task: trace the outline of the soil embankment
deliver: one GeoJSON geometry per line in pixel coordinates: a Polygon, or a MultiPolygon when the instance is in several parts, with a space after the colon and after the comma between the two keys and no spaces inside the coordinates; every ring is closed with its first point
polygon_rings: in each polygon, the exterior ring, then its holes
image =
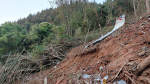
{"type": "Polygon", "coordinates": [[[150,22],[147,18],[143,18],[138,21],[133,23],[127,23],[122,27],[118,30],[117,30],[112,34],[106,38],[101,42],[91,46],[85,49],[84,48],[85,45],[82,45],[71,50],[65,59],[57,65],[49,70],[44,71],[37,73],[34,75],[30,76],[32,79],[26,81],[31,84],[43,84],[45,78],[47,79],[47,83],[50,84],[96,84],[94,83],[100,84],[101,82],[105,83],[106,82],[109,84],[113,83],[116,81],[122,80],[126,81],[127,84],[129,84],[134,83],[132,84],[142,83],[149,84],[150,82],[150,62],[148,61],[150,58],[150,22]]]}

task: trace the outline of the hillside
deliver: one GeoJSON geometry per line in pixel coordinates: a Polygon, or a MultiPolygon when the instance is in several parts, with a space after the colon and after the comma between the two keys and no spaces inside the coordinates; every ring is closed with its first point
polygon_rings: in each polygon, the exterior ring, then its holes
{"type": "Polygon", "coordinates": [[[97,83],[97,84],[101,83],[101,78],[105,83],[104,76],[107,81],[108,84],[112,84],[111,83],[116,81],[121,82],[126,81],[127,84],[135,84],[142,83],[146,84],[150,83],[150,66],[149,68],[150,61],[149,63],[150,57],[149,58],[150,52],[150,42],[149,35],[150,35],[149,31],[150,23],[148,19],[148,17],[143,17],[143,18],[135,22],[131,23],[127,23],[114,33],[106,38],[102,42],[84,49],[85,44],[75,48],[71,50],[65,59],[57,65],[49,70],[43,71],[27,77],[27,78],[31,77],[29,78],[31,79],[26,79],[26,83],[33,84],[43,84],[45,78],[47,78],[47,83],[50,84],[72,84],[76,83],[81,84],[93,84],[97,83]]]}
{"type": "MultiPolygon", "coordinates": [[[[107,0],[102,4],[94,2],[88,2],[88,0],[53,0],[53,3],[50,3],[57,6],[57,8],[50,8],[42,11],[35,14],[29,14],[29,16],[18,20],[13,22],[6,22],[0,26],[0,59],[1,57],[0,66],[0,84],[4,84],[5,83],[10,84],[17,83],[22,84],[26,83],[33,84],[77,84],[101,84],[110,83],[116,84],[115,81],[131,84],[145,83],[146,84],[150,83],[149,69],[150,59],[149,52],[150,54],[149,28],[150,26],[149,15],[145,16],[145,15],[150,13],[149,8],[148,0],[107,0]],[[87,48],[84,47],[102,36],[105,37],[105,34],[111,31],[115,24],[119,24],[117,23],[118,17],[123,21],[125,20],[126,22],[122,27],[111,34],[100,42],[96,44],[92,45],[87,48]],[[126,15],[126,19],[123,19],[122,14],[126,15]]],[[[120,21],[119,21],[121,23],[125,23],[120,21]]]]}

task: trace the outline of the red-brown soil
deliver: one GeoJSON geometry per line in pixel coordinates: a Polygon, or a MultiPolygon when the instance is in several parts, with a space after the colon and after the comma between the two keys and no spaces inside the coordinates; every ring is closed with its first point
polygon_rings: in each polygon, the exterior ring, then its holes
{"type": "Polygon", "coordinates": [[[85,44],[75,48],[71,50],[68,54],[66,58],[57,65],[49,70],[39,72],[29,77],[33,79],[25,79],[27,80],[23,82],[25,83],[32,84],[44,84],[44,79],[46,76],[47,80],[47,84],[94,84],[97,82],[97,84],[101,84],[101,82],[100,81],[95,81],[95,77],[99,77],[98,76],[99,73],[101,77],[101,79],[107,75],[109,76],[108,81],[107,79],[107,84],[111,84],[113,81],[122,80],[120,79],[126,80],[127,84],[131,84],[133,83],[132,79],[133,79],[138,83],[142,82],[140,83],[146,84],[150,83],[149,78],[150,80],[150,67],[148,67],[141,72],[138,76],[134,77],[135,76],[131,73],[135,71],[136,71],[137,67],[138,64],[149,56],[150,42],[150,23],[148,20],[148,18],[144,18],[134,23],[127,23],[122,27],[118,30],[100,42],[85,49],[84,48],[85,44]],[[82,74],[83,76],[85,74],[92,75],[91,77],[86,79],[82,78],[82,74]],[[118,77],[114,80],[113,80],[119,71],[122,66],[123,66],[123,70],[119,73],[118,77]],[[147,78],[142,79],[143,76],[147,78]],[[125,66],[122,65],[126,62],[125,66]],[[103,69],[99,69],[102,68],[103,66],[103,69]],[[128,75],[129,77],[125,76],[128,75]]]}

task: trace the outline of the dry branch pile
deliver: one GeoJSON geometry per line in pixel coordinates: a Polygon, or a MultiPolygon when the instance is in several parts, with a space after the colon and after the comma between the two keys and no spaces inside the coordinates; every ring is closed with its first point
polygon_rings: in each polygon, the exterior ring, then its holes
{"type": "Polygon", "coordinates": [[[3,59],[2,58],[3,62],[5,59],[5,62],[2,67],[0,71],[0,84],[7,83],[13,83],[17,81],[15,80],[23,80],[24,82],[25,77],[29,75],[31,75],[31,73],[35,73],[40,71],[43,70],[49,69],[53,66],[58,64],[59,62],[60,61],[64,59],[69,51],[74,47],[78,45],[80,45],[76,42],[62,42],[58,45],[52,45],[52,44],[47,46],[47,49],[45,49],[45,52],[41,54],[38,58],[34,59],[32,56],[32,53],[27,52],[29,51],[24,50],[22,51],[24,55],[14,55],[4,56],[2,57],[3,59]]]}

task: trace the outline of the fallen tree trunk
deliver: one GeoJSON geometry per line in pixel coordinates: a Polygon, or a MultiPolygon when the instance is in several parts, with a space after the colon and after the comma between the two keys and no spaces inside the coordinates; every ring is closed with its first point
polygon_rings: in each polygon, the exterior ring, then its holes
{"type": "Polygon", "coordinates": [[[148,57],[144,59],[141,63],[138,64],[138,70],[137,70],[134,72],[132,73],[136,76],[138,76],[142,71],[143,73],[143,69],[144,71],[150,64],[150,56],[148,56],[148,57]]]}

